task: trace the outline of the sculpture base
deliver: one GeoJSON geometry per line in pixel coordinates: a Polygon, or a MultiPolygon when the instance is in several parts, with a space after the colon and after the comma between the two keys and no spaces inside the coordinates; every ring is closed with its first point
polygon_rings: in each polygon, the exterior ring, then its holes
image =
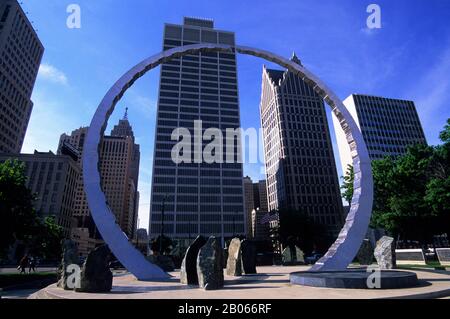
{"type": "MultiPolygon", "coordinates": [[[[359,269],[357,270],[335,271],[313,272],[309,271],[292,273],[290,276],[290,280],[291,284],[311,287],[332,288],[355,289],[374,289],[372,288],[378,281],[374,277],[378,274],[372,272],[368,272],[359,269]]],[[[389,270],[384,270],[377,273],[380,275],[378,282],[380,284],[375,286],[375,288],[380,289],[395,289],[417,287],[419,283],[416,273],[412,272],[389,270]]]]}

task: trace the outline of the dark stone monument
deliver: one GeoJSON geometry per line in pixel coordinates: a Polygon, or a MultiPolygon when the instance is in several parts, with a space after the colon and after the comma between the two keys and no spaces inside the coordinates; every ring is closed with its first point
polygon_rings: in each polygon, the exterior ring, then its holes
{"type": "Polygon", "coordinates": [[[243,272],[246,274],[257,274],[256,265],[257,253],[255,244],[251,241],[247,240],[243,240],[241,243],[241,250],[242,260],[243,272]]]}
{"type": "Polygon", "coordinates": [[[111,292],[112,286],[113,276],[109,266],[110,258],[111,253],[107,245],[103,245],[90,252],[83,265],[81,275],[80,288],[75,289],[76,292],[98,293],[111,292]]]}
{"type": "Polygon", "coordinates": [[[358,262],[362,265],[371,265],[373,261],[374,256],[374,252],[373,247],[369,239],[364,239],[364,240],[358,252],[357,257],[358,262]]]}
{"type": "Polygon", "coordinates": [[[200,287],[206,290],[215,290],[223,288],[224,284],[223,261],[223,250],[221,246],[220,242],[216,237],[212,236],[208,240],[206,244],[200,249],[197,259],[197,272],[199,284],[200,287]]]}
{"type": "Polygon", "coordinates": [[[79,265],[80,261],[77,246],[75,242],[71,240],[62,240],[62,258],[61,263],[58,269],[58,282],[57,286],[66,290],[73,290],[73,288],[69,288],[67,280],[69,275],[67,272],[67,267],[71,265],[79,265]]]}
{"type": "Polygon", "coordinates": [[[228,249],[227,270],[226,268],[227,275],[232,276],[242,276],[242,267],[241,244],[241,240],[238,238],[234,238],[231,242],[228,249]]]}
{"type": "Polygon", "coordinates": [[[388,269],[392,269],[396,268],[395,250],[393,246],[394,238],[386,236],[383,236],[377,243],[374,253],[376,259],[379,267],[383,270],[388,269]]]}
{"type": "Polygon", "coordinates": [[[202,236],[198,236],[194,241],[189,247],[186,252],[185,256],[182,262],[180,273],[180,280],[182,284],[193,285],[199,285],[198,279],[197,270],[197,260],[198,254],[200,250],[205,244],[207,242],[206,238],[202,236]]]}

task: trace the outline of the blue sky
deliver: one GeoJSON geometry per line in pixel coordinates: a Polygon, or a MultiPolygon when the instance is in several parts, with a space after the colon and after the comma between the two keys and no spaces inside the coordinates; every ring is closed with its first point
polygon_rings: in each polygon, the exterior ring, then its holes
{"type": "MultiPolygon", "coordinates": [[[[22,152],[56,150],[60,135],[82,126],[87,126],[98,104],[110,86],[128,69],[145,58],[162,50],[162,33],[164,23],[182,23],[183,16],[213,18],[217,29],[236,31],[237,43],[268,50],[288,57],[295,50],[305,66],[321,78],[343,99],[352,93],[370,94],[415,101],[429,144],[437,144],[439,132],[450,117],[450,32],[450,0],[343,0],[241,1],[229,0],[225,1],[77,0],[24,0],[23,6],[46,48],[41,69],[32,97],[35,104],[22,152]],[[368,30],[366,6],[376,2],[381,8],[382,29],[368,30]],[[68,29],[66,7],[74,2],[81,7],[81,29],[68,29]]],[[[123,115],[125,107],[130,107],[129,118],[142,149],[139,187],[141,194],[140,225],[147,228],[149,208],[151,172],[159,72],[154,70],[139,81],[129,90],[117,107],[110,121],[113,125],[123,115]]],[[[258,111],[263,60],[239,55],[238,60],[242,128],[259,127],[258,111]]],[[[255,179],[262,178],[260,165],[245,165],[245,173],[255,179]]]]}

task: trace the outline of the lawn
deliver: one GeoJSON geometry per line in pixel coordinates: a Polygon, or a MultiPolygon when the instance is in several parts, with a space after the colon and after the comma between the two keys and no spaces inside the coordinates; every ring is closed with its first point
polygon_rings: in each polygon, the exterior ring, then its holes
{"type": "Polygon", "coordinates": [[[47,283],[55,282],[57,281],[57,277],[56,273],[52,272],[41,272],[43,273],[29,274],[17,274],[19,273],[13,274],[8,273],[6,274],[0,274],[0,288],[7,289],[13,286],[22,286],[26,288],[30,287],[33,288],[36,286],[47,285],[47,283]]]}

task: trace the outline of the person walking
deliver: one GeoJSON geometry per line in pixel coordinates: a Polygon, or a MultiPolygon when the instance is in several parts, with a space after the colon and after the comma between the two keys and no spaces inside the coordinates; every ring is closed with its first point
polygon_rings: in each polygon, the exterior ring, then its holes
{"type": "Polygon", "coordinates": [[[29,261],[29,259],[28,255],[25,255],[20,261],[19,266],[20,274],[26,274],[26,269],[28,265],[29,261]]]}
{"type": "Polygon", "coordinates": [[[30,257],[29,260],[29,273],[31,273],[31,271],[36,272],[36,268],[35,270],[36,264],[36,259],[34,257],[30,257]]]}

